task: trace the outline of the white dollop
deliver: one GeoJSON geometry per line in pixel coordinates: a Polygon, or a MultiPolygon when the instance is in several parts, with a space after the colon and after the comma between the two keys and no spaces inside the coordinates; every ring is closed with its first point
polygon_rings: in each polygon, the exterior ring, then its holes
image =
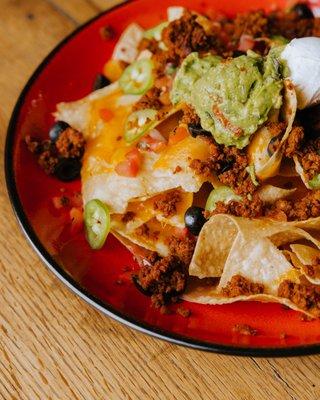
{"type": "Polygon", "coordinates": [[[281,55],[281,59],[285,60],[290,71],[289,78],[293,83],[297,92],[298,104],[298,108],[302,109],[318,103],[320,102],[320,38],[312,37],[304,37],[306,38],[293,39],[285,48],[281,55]]]}

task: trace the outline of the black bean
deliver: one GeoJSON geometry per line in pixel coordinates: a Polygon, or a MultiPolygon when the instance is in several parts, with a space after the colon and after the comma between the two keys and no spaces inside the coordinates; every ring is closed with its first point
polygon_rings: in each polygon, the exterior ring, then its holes
{"type": "Polygon", "coordinates": [[[195,137],[199,135],[210,136],[211,138],[212,134],[208,131],[204,130],[201,126],[202,125],[189,124],[188,127],[190,133],[192,137],[195,137]]]}
{"type": "Polygon", "coordinates": [[[67,123],[63,121],[58,121],[50,128],[49,132],[49,136],[52,142],[55,142],[63,131],[64,131],[71,126],[67,123]]]}
{"type": "Polygon", "coordinates": [[[197,236],[200,232],[202,228],[202,227],[206,221],[206,219],[203,214],[204,210],[204,209],[200,207],[193,206],[188,208],[186,212],[184,217],[185,225],[192,234],[197,236]]]}
{"type": "Polygon", "coordinates": [[[292,11],[293,11],[297,14],[299,18],[304,19],[310,19],[314,18],[314,15],[310,8],[309,8],[307,4],[303,3],[297,3],[294,7],[293,5],[292,11]]]}
{"type": "Polygon", "coordinates": [[[95,79],[94,83],[93,84],[93,90],[97,90],[107,86],[111,83],[109,79],[107,78],[102,74],[98,74],[95,79]]]}
{"type": "Polygon", "coordinates": [[[66,182],[72,181],[79,178],[80,177],[81,163],[79,159],[75,158],[61,158],[55,168],[55,176],[60,180],[66,182]]]}

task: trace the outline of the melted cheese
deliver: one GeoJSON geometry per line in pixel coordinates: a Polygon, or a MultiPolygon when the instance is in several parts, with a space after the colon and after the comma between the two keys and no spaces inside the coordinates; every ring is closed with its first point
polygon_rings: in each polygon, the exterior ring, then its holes
{"type": "Polygon", "coordinates": [[[120,90],[104,98],[93,101],[91,105],[90,118],[88,126],[88,132],[89,138],[83,160],[82,175],[82,179],[86,180],[89,176],[96,175],[113,170],[112,166],[123,160],[125,155],[130,149],[123,138],[126,120],[131,111],[132,106],[130,104],[118,105],[122,95],[120,90]],[[113,113],[113,117],[108,121],[102,121],[100,115],[100,109],[107,109],[113,113]],[[95,136],[97,131],[99,131],[99,135],[95,136]]]}
{"type": "Polygon", "coordinates": [[[161,154],[159,158],[155,164],[154,163],[154,168],[160,169],[161,168],[168,168],[179,165],[181,162],[181,167],[187,166],[189,162],[194,159],[205,160],[210,156],[209,147],[207,143],[203,140],[199,138],[194,138],[189,136],[181,141],[171,146],[168,146],[161,154]]]}
{"type": "Polygon", "coordinates": [[[124,231],[128,233],[131,232],[143,224],[154,218],[161,223],[162,229],[168,225],[180,228],[184,228],[184,217],[186,210],[193,204],[193,193],[183,192],[181,190],[181,201],[176,206],[176,212],[174,215],[167,217],[163,216],[161,211],[153,209],[155,201],[159,200],[165,196],[165,192],[142,201],[132,201],[128,206],[126,212],[134,212],[134,218],[126,223],[122,222],[123,214],[115,214],[112,216],[113,226],[117,228],[120,233],[124,231]]]}

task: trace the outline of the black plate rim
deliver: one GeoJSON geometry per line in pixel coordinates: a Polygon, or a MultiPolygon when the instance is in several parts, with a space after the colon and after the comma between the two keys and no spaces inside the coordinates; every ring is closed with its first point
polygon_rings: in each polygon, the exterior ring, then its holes
{"type": "Polygon", "coordinates": [[[121,323],[126,326],[153,337],[172,343],[195,349],[229,355],[261,357],[281,357],[296,356],[316,354],[320,353],[320,343],[306,346],[278,347],[247,347],[226,345],[193,339],[182,335],[172,333],[157,327],[139,321],[117,310],[91,294],[87,290],[82,287],[65,272],[43,246],[33,229],[25,213],[19,196],[14,174],[13,163],[13,153],[17,121],[26,96],[29,90],[38,77],[49,63],[59,51],[63,47],[75,36],[94,22],[103,16],[136,0],[129,0],[126,2],[115,6],[99,14],[77,28],[60,42],[44,59],[36,69],[27,82],[18,99],[13,110],[8,127],[5,145],[4,165],[7,190],[12,207],[21,229],[33,248],[47,268],[73,292],[86,302],[104,314],[121,323]]]}

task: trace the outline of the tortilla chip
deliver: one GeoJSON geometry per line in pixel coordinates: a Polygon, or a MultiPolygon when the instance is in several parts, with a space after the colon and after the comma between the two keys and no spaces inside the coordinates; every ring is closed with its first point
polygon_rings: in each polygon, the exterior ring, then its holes
{"type": "Polygon", "coordinates": [[[138,48],[139,44],[143,38],[144,34],[144,30],[136,23],[131,23],[123,32],[120,37],[115,47],[113,52],[112,59],[119,60],[123,61],[130,64],[135,61],[138,55],[138,48]]]}
{"type": "Polygon", "coordinates": [[[284,93],[283,104],[281,112],[284,120],[287,124],[286,129],[282,137],[278,148],[270,158],[266,158],[267,152],[266,146],[267,146],[271,138],[268,125],[265,125],[257,131],[248,149],[249,158],[253,163],[257,177],[261,180],[264,180],[277,174],[279,170],[283,155],[282,145],[288,137],[294,121],[297,108],[297,102],[296,93],[293,85],[287,78],[284,82],[284,93]]]}
{"type": "Polygon", "coordinates": [[[288,197],[293,194],[296,190],[297,189],[285,189],[268,184],[266,184],[261,187],[258,191],[259,196],[261,200],[265,203],[273,203],[278,200],[281,199],[288,197]]]}
{"type": "Polygon", "coordinates": [[[232,246],[238,233],[238,228],[232,217],[224,215],[216,215],[209,220],[203,227],[198,238],[193,257],[189,267],[189,274],[200,278],[211,277],[219,277],[222,275],[224,267],[232,246]]]}
{"type": "Polygon", "coordinates": [[[296,263],[293,263],[291,255],[295,256],[295,254],[286,250],[281,250],[277,247],[288,243],[294,246],[293,241],[304,239],[311,242],[319,248],[320,243],[311,235],[302,229],[295,226],[290,222],[279,222],[268,220],[251,220],[219,214],[212,217],[204,226],[199,236],[197,244],[189,270],[190,275],[199,278],[188,289],[184,296],[185,300],[210,304],[220,304],[246,300],[272,301],[288,305],[291,308],[312,315],[311,311],[302,310],[290,300],[278,296],[279,285],[286,280],[296,284],[300,282],[301,273],[305,274],[304,270],[296,267],[296,263]],[[263,293],[243,295],[229,298],[224,291],[233,278],[238,276],[253,284],[263,285],[263,293]],[[204,278],[216,278],[215,282],[209,286],[204,278]]]}
{"type": "Polygon", "coordinates": [[[216,288],[213,286],[209,286],[198,281],[193,284],[191,283],[187,288],[182,298],[187,301],[203,304],[219,305],[228,304],[240,301],[251,301],[268,302],[279,303],[285,305],[290,308],[296,311],[302,312],[311,318],[314,318],[314,315],[308,311],[302,310],[295,304],[288,299],[280,297],[273,295],[263,294],[259,294],[247,296],[238,296],[230,298],[221,296],[217,292],[216,288]]]}
{"type": "MultiPolygon", "coordinates": [[[[119,112],[118,108],[127,107],[138,101],[141,96],[135,95],[123,95],[121,90],[120,90],[118,82],[115,82],[110,85],[92,92],[87,96],[79,100],[72,102],[62,102],[57,104],[57,110],[54,114],[56,120],[63,121],[67,123],[74,128],[82,132],[86,139],[91,139],[97,137],[106,125],[104,121],[100,119],[98,114],[99,108],[107,108],[111,111],[119,112]]],[[[130,106],[127,112],[128,115],[131,108],[130,106]]]]}
{"type": "Polygon", "coordinates": [[[289,246],[294,254],[292,257],[293,264],[298,268],[300,268],[301,272],[305,274],[306,278],[311,282],[315,284],[320,284],[320,276],[317,274],[311,277],[308,266],[313,266],[319,264],[318,260],[320,259],[320,252],[319,248],[315,248],[310,246],[299,244],[293,244],[289,246]]]}
{"type": "Polygon", "coordinates": [[[191,207],[193,200],[193,193],[188,193],[181,190],[176,190],[179,192],[181,200],[176,205],[176,212],[172,215],[165,217],[161,210],[157,210],[153,207],[155,202],[165,198],[168,192],[163,193],[144,200],[133,201],[129,203],[125,213],[132,213],[132,217],[127,222],[124,214],[112,214],[112,223],[116,226],[118,231],[122,230],[128,234],[138,228],[138,227],[154,218],[156,218],[166,230],[167,225],[182,229],[185,227],[184,218],[185,213],[188,208],[191,207]]]}
{"type": "Polygon", "coordinates": [[[112,227],[111,232],[120,235],[124,238],[133,243],[153,252],[157,252],[160,256],[164,257],[169,255],[169,251],[168,240],[175,232],[175,228],[168,225],[164,231],[160,222],[153,218],[135,230],[128,233],[123,229],[123,225],[118,225],[115,221],[112,223],[112,227]]]}

